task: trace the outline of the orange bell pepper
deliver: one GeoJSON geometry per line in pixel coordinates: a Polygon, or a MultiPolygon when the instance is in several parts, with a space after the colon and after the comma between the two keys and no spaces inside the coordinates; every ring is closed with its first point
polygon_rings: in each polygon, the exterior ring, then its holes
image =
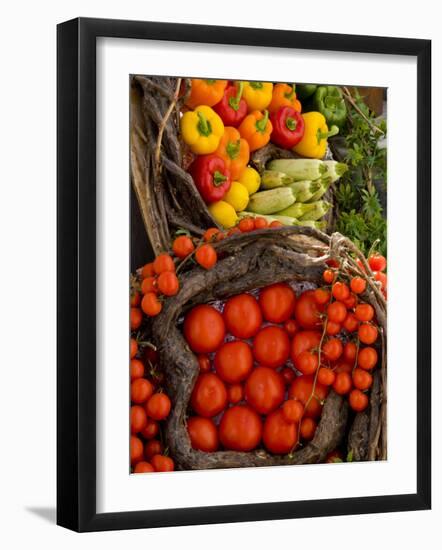
{"type": "Polygon", "coordinates": [[[244,139],[242,139],[238,130],[233,127],[226,126],[218,148],[214,154],[223,159],[227,167],[230,171],[231,177],[233,181],[238,179],[241,175],[248,163],[250,158],[250,150],[248,142],[244,139]]]}
{"type": "Polygon", "coordinates": [[[186,103],[189,107],[193,109],[198,106],[205,105],[211,107],[218,103],[222,98],[228,81],[226,80],[204,79],[191,79],[191,91],[186,103]]]}
{"type": "Polygon", "coordinates": [[[254,111],[245,117],[238,129],[241,136],[244,139],[248,142],[251,153],[252,152],[265,146],[270,140],[270,135],[273,128],[269,118],[269,114],[266,109],[263,114],[261,111],[254,111]]]}
{"type": "Polygon", "coordinates": [[[296,112],[301,112],[301,104],[296,95],[295,91],[293,87],[285,83],[279,83],[274,86],[273,90],[272,99],[268,109],[271,114],[278,111],[280,107],[284,106],[288,106],[294,108],[296,112]]]}

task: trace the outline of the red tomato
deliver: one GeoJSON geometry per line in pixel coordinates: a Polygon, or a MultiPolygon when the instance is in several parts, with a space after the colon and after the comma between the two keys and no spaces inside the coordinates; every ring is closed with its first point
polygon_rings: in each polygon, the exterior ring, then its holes
{"type": "Polygon", "coordinates": [[[161,312],[162,308],[162,302],[158,298],[156,292],[147,292],[143,297],[141,304],[141,308],[145,314],[152,317],[157,315],[161,312]]]}
{"type": "Polygon", "coordinates": [[[151,463],[154,468],[156,472],[167,472],[174,471],[174,461],[170,457],[158,454],[153,456],[151,460],[151,463]]]}
{"type": "Polygon", "coordinates": [[[325,283],[330,284],[334,281],[335,277],[335,275],[334,271],[330,269],[326,269],[323,273],[323,279],[325,283]]]}
{"type": "Polygon", "coordinates": [[[378,272],[374,272],[374,276],[375,280],[381,283],[381,288],[382,290],[386,290],[387,286],[387,276],[386,274],[379,271],[378,272]]]}
{"type": "Polygon", "coordinates": [[[291,319],[288,319],[284,324],[284,328],[291,339],[294,335],[295,335],[298,329],[298,327],[295,320],[291,319]]]}
{"type": "Polygon", "coordinates": [[[141,297],[140,292],[137,291],[132,289],[130,295],[130,305],[131,307],[135,307],[139,306],[141,301],[141,297]]]}
{"type": "Polygon", "coordinates": [[[343,354],[343,360],[348,363],[352,365],[355,363],[356,356],[357,352],[357,347],[355,343],[353,342],[347,342],[344,347],[343,354]]]}
{"type": "Polygon", "coordinates": [[[366,281],[362,277],[357,276],[353,278],[352,279],[350,285],[352,291],[356,294],[360,294],[364,292],[366,288],[366,281]]]}
{"type": "Polygon", "coordinates": [[[134,473],[150,473],[155,471],[152,465],[148,462],[144,461],[141,461],[136,464],[134,469],[134,473]]]}
{"type": "Polygon", "coordinates": [[[271,228],[278,228],[283,226],[282,222],[278,221],[279,220],[275,220],[271,222],[269,226],[271,228]]]}
{"type": "Polygon", "coordinates": [[[130,439],[130,452],[131,464],[135,464],[140,461],[143,460],[143,450],[144,452],[143,445],[141,439],[133,435],[132,435],[130,439]]]}
{"type": "Polygon", "coordinates": [[[211,419],[195,416],[189,418],[187,424],[188,431],[191,442],[192,448],[206,452],[213,452],[217,450],[219,445],[217,428],[211,419]]]}
{"type": "Polygon", "coordinates": [[[334,391],[340,395],[347,394],[351,390],[352,386],[352,380],[351,375],[347,372],[339,372],[336,376],[333,386],[334,391]]]}
{"type": "Polygon", "coordinates": [[[250,232],[254,230],[255,228],[254,221],[251,217],[247,217],[242,219],[241,219],[239,223],[238,222],[238,227],[241,232],[250,232]]]}
{"type": "Polygon", "coordinates": [[[356,368],[353,372],[352,380],[355,387],[360,390],[365,390],[369,389],[372,385],[373,381],[372,375],[367,371],[360,368],[356,368]]]}
{"type": "Polygon", "coordinates": [[[211,364],[210,360],[208,356],[204,354],[200,354],[197,358],[199,364],[200,370],[200,372],[209,372],[211,368],[211,364]]]}
{"type": "Polygon", "coordinates": [[[319,365],[318,360],[318,356],[316,352],[304,351],[295,357],[295,361],[294,362],[296,367],[302,374],[307,375],[315,373],[319,365]]]}
{"type": "Polygon", "coordinates": [[[134,338],[130,338],[130,359],[134,358],[138,351],[138,346],[137,342],[134,338]]]}
{"type": "Polygon", "coordinates": [[[174,253],[178,258],[183,259],[193,252],[195,247],[190,237],[185,235],[181,235],[176,238],[173,243],[172,249],[174,253]]]}
{"type": "Polygon", "coordinates": [[[202,304],[193,308],[187,315],[184,322],[184,335],[191,349],[197,353],[209,353],[217,350],[223,341],[225,336],[225,327],[222,315],[216,309],[208,305],[202,304]]]}
{"type": "Polygon", "coordinates": [[[358,329],[359,323],[359,322],[354,313],[350,312],[348,312],[346,317],[342,325],[344,329],[348,332],[354,332],[358,329]]]}
{"type": "Polygon", "coordinates": [[[343,352],[343,346],[341,341],[337,338],[331,338],[324,344],[322,350],[326,358],[330,361],[335,361],[339,359],[343,352]]]}
{"type": "Polygon", "coordinates": [[[146,460],[150,460],[153,456],[157,454],[161,454],[163,451],[163,445],[159,440],[153,439],[152,439],[145,444],[144,451],[144,455],[146,459],[146,460]]]}
{"type": "Polygon", "coordinates": [[[330,291],[326,289],[322,288],[318,288],[313,292],[315,292],[314,296],[315,296],[316,303],[320,305],[324,305],[328,303],[330,299],[330,291]]]}
{"type": "Polygon", "coordinates": [[[332,293],[335,299],[340,301],[344,301],[350,297],[350,291],[348,287],[345,283],[338,281],[333,284],[332,289],[332,293]]]}
{"type": "Polygon", "coordinates": [[[144,278],[141,284],[141,291],[143,295],[148,294],[146,293],[151,292],[158,293],[157,280],[157,276],[153,277],[148,277],[144,278]]]}
{"type": "Polygon", "coordinates": [[[373,344],[377,340],[378,336],[378,331],[377,327],[371,324],[367,323],[362,323],[359,327],[358,332],[358,336],[361,342],[365,344],[373,344]]]}
{"type": "Polygon", "coordinates": [[[302,419],[300,429],[300,436],[304,439],[308,441],[313,439],[314,437],[317,426],[316,422],[311,418],[307,417],[302,419]]]}
{"type": "Polygon", "coordinates": [[[297,437],[297,424],[293,422],[287,422],[282,409],[279,409],[269,414],[265,420],[262,435],[264,444],[268,451],[274,454],[285,454],[289,453],[296,443],[297,437]]]}
{"type": "Polygon", "coordinates": [[[295,308],[296,296],[292,288],[287,283],[277,283],[261,289],[259,297],[259,303],[265,320],[275,323],[283,323],[291,317],[295,308]]]}
{"type": "Polygon", "coordinates": [[[326,328],[326,331],[327,335],[332,336],[338,335],[342,328],[341,324],[328,320],[326,328]]]}
{"type": "Polygon", "coordinates": [[[200,416],[207,417],[213,417],[220,413],[227,405],[227,391],[225,386],[221,379],[216,374],[210,373],[206,373],[199,375],[194,387],[191,398],[191,404],[193,408],[200,416]]]}
{"type": "Polygon", "coordinates": [[[135,358],[130,360],[130,375],[131,381],[135,380],[136,379],[144,377],[144,365],[141,360],[135,358]]]}
{"type": "Polygon", "coordinates": [[[248,339],[256,335],[262,323],[262,313],[256,300],[253,296],[244,293],[228,299],[224,307],[223,316],[227,329],[232,335],[238,338],[248,339]]]}
{"type": "Polygon", "coordinates": [[[244,396],[244,390],[242,385],[240,384],[232,384],[228,389],[228,398],[230,403],[235,404],[236,404],[243,400],[244,396]]]}
{"type": "Polygon", "coordinates": [[[304,329],[313,329],[321,325],[321,321],[320,316],[323,311],[323,306],[318,305],[315,299],[315,290],[309,290],[304,292],[303,292],[297,300],[295,306],[295,319],[304,329]]]}
{"type": "Polygon", "coordinates": [[[387,262],[384,256],[378,253],[373,253],[368,259],[368,263],[372,271],[383,271],[385,270],[387,266],[387,262]]]}
{"type": "Polygon", "coordinates": [[[200,266],[207,270],[212,269],[217,262],[217,253],[211,244],[206,244],[199,246],[195,253],[195,259],[200,266]]]}
{"type": "Polygon", "coordinates": [[[245,397],[247,401],[255,410],[261,414],[266,414],[276,409],[282,402],[284,398],[285,387],[283,379],[281,375],[270,368],[261,366],[255,368],[247,380],[245,386],[245,397]]]}
{"type": "Polygon", "coordinates": [[[131,383],[131,401],[137,404],[141,404],[147,401],[153,394],[154,388],[151,382],[144,378],[138,378],[131,383]]]}
{"type": "Polygon", "coordinates": [[[256,217],[254,220],[254,228],[257,230],[266,228],[268,225],[268,223],[266,219],[262,217],[256,217]]]}
{"type": "Polygon", "coordinates": [[[343,372],[345,372],[351,374],[353,369],[353,365],[343,362],[341,362],[333,369],[336,374],[343,372]]]}
{"type": "Polygon", "coordinates": [[[295,379],[296,375],[293,369],[289,367],[285,367],[281,372],[281,374],[286,384],[289,384],[295,379]]]}
{"type": "MultiPolygon", "coordinates": [[[[314,377],[311,375],[301,375],[296,378],[290,387],[289,392],[289,398],[298,400],[305,406],[307,402],[312,394],[313,390],[314,377]]],[[[322,411],[322,402],[328,394],[329,388],[318,382],[317,381],[313,397],[305,410],[305,416],[316,418],[319,417],[322,411]]]]}
{"type": "Polygon", "coordinates": [[[358,320],[362,322],[368,322],[372,320],[374,316],[374,308],[369,304],[360,304],[356,307],[355,311],[355,315],[358,320]]]}
{"type": "Polygon", "coordinates": [[[357,303],[357,298],[355,294],[351,293],[347,299],[343,300],[343,302],[347,309],[352,309],[356,307],[357,303]]]}
{"type": "Polygon", "coordinates": [[[366,347],[359,351],[358,358],[358,366],[365,370],[370,370],[375,367],[378,360],[378,356],[377,352],[374,348],[370,347],[366,347]]]}
{"type": "Polygon", "coordinates": [[[141,431],[141,435],[146,439],[151,439],[157,436],[159,432],[159,426],[158,422],[150,418],[147,418],[147,422],[145,428],[141,431]]]}
{"type": "Polygon", "coordinates": [[[304,407],[300,401],[292,399],[288,399],[290,400],[285,401],[282,407],[282,410],[286,421],[291,422],[298,423],[301,419],[303,415],[304,411],[304,407]]]}
{"type": "Polygon", "coordinates": [[[135,434],[142,431],[146,426],[147,422],[147,418],[146,413],[143,407],[139,405],[135,405],[131,407],[130,411],[131,433],[135,434]]]}
{"type": "Polygon", "coordinates": [[[206,242],[210,242],[216,240],[216,234],[217,236],[220,232],[219,228],[213,227],[206,230],[203,236],[203,240],[206,242]]]}
{"type": "Polygon", "coordinates": [[[347,310],[344,304],[339,301],[337,301],[330,304],[327,308],[327,314],[329,321],[336,323],[342,323],[345,319],[347,315],[347,310]]]}
{"type": "Polygon", "coordinates": [[[253,353],[257,362],[265,366],[273,368],[277,368],[285,364],[289,356],[290,346],[290,342],[287,334],[282,328],[275,326],[267,326],[258,332],[253,341],[253,353]]]}
{"type": "Polygon", "coordinates": [[[130,324],[131,330],[135,330],[139,328],[141,326],[142,320],[142,314],[141,310],[137,307],[131,307],[130,310],[130,324]]]}
{"type": "Polygon", "coordinates": [[[369,401],[368,396],[358,389],[353,389],[350,393],[349,398],[349,402],[350,406],[353,410],[357,412],[361,412],[367,408],[369,401]]]}
{"type": "Polygon", "coordinates": [[[320,343],[321,337],[321,333],[318,331],[304,330],[297,333],[294,338],[291,345],[291,358],[294,363],[297,356],[301,353],[305,351],[311,351],[318,348],[320,343]]]}
{"type": "Polygon", "coordinates": [[[155,271],[153,266],[153,262],[150,262],[143,267],[141,271],[141,276],[143,279],[147,277],[150,277],[155,275],[155,271]]]}
{"type": "Polygon", "coordinates": [[[338,463],[343,462],[344,457],[341,451],[340,451],[336,449],[335,450],[328,453],[325,460],[326,463],[338,463]]]}
{"type": "Polygon", "coordinates": [[[173,296],[177,294],[179,290],[179,281],[175,273],[171,272],[162,272],[158,277],[157,282],[158,290],[163,294],[167,296],[173,296]]]}
{"type": "Polygon", "coordinates": [[[171,408],[171,402],[169,398],[166,394],[162,393],[156,393],[147,401],[146,406],[146,411],[149,417],[153,419],[158,421],[163,420],[169,415],[171,408]]]}
{"type": "Polygon", "coordinates": [[[244,405],[236,405],[226,410],[221,420],[219,428],[219,437],[224,448],[237,451],[250,451],[257,447],[261,439],[262,431],[262,423],[259,415],[248,406],[244,405]]]}
{"type": "Polygon", "coordinates": [[[159,255],[155,259],[153,263],[153,267],[155,274],[159,275],[161,273],[166,271],[175,272],[175,266],[174,262],[172,258],[169,254],[164,253],[159,255]]]}
{"type": "Polygon", "coordinates": [[[232,384],[240,382],[247,378],[253,367],[253,357],[251,349],[247,343],[240,341],[233,341],[222,344],[216,353],[214,361],[215,370],[221,379],[225,382],[232,384]]]}
{"type": "Polygon", "coordinates": [[[330,386],[334,383],[336,376],[334,372],[330,369],[325,367],[322,367],[319,369],[317,381],[319,382],[325,386],[330,386]]]}

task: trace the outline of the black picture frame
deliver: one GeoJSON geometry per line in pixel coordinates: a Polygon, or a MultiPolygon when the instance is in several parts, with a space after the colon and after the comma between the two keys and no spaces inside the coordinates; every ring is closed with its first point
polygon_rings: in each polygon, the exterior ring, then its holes
{"type": "Polygon", "coordinates": [[[58,321],[57,354],[57,524],[78,532],[295,518],[419,510],[431,508],[431,341],[431,172],[431,41],[403,38],[395,38],[181,24],[80,18],[59,24],[57,30],[57,119],[58,238],[57,245],[57,317],[58,321]],[[96,251],[96,47],[97,37],[109,37],[334,51],[414,56],[417,60],[417,247],[417,493],[355,498],[343,498],[293,502],[284,502],[110,513],[96,513],[96,251]]]}

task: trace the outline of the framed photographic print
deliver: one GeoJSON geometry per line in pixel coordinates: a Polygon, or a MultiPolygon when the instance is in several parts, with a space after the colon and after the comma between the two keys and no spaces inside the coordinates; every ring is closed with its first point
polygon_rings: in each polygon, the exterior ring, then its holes
{"type": "Polygon", "coordinates": [[[80,18],[58,25],[58,524],[77,531],[91,531],[428,509],[431,505],[430,342],[430,101],[430,41],[423,40],[80,18]]]}

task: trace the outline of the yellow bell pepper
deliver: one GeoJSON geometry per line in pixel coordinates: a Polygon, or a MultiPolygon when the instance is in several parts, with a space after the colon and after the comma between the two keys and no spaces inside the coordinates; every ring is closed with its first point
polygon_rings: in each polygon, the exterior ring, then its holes
{"type": "Polygon", "coordinates": [[[242,98],[246,101],[249,112],[258,110],[261,111],[267,108],[272,99],[273,84],[269,82],[249,81],[243,81],[243,89],[242,98]]]}
{"type": "Polygon", "coordinates": [[[218,148],[220,140],[224,133],[224,125],[218,114],[212,109],[205,105],[197,106],[194,111],[188,111],[183,114],[180,125],[182,137],[184,141],[190,148],[193,153],[200,155],[213,153],[218,148]]]}
{"type": "Polygon", "coordinates": [[[301,140],[293,149],[296,153],[304,157],[319,159],[323,158],[326,152],[328,137],[335,135],[339,132],[338,126],[332,126],[329,131],[325,118],[320,112],[312,111],[302,114],[305,126],[303,138],[301,140]]]}

